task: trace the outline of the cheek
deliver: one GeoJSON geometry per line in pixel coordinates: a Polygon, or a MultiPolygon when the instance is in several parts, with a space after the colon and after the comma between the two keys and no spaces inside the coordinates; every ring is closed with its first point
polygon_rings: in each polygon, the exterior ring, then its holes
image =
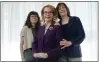
{"type": "Polygon", "coordinates": [[[53,18],[55,16],[53,14],[49,17],[53,18]]]}
{"type": "Polygon", "coordinates": [[[30,21],[36,23],[38,20],[38,18],[30,18],[30,21]]]}
{"type": "Polygon", "coordinates": [[[61,14],[61,10],[57,11],[60,13],[58,14],[61,14]]]}
{"type": "Polygon", "coordinates": [[[64,9],[65,13],[67,13],[67,11],[68,10],[64,9]]]}
{"type": "Polygon", "coordinates": [[[30,18],[30,21],[34,20],[32,19],[34,18],[30,18]]]}
{"type": "Polygon", "coordinates": [[[42,17],[45,18],[47,16],[45,15],[42,17]]]}

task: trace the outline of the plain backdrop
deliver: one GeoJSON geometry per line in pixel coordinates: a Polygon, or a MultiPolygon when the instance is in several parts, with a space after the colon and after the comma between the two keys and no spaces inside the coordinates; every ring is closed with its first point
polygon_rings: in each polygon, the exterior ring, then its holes
{"type": "MultiPolygon", "coordinates": [[[[20,52],[20,32],[26,20],[27,16],[30,11],[37,11],[39,14],[41,18],[41,11],[42,7],[48,4],[52,5],[56,7],[56,6],[58,2],[1,2],[1,61],[21,61],[20,52]]],[[[70,10],[72,16],[78,16],[80,18],[83,25],[85,31],[86,37],[82,44],[81,43],[82,56],[82,60],[85,61],[97,61],[98,59],[98,2],[65,2],[68,6],[70,10]]]]}

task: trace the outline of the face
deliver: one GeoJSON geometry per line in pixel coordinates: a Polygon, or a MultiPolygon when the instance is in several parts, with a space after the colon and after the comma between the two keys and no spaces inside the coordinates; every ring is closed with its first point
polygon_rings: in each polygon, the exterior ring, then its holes
{"type": "Polygon", "coordinates": [[[36,24],[38,20],[38,19],[37,15],[31,15],[30,18],[30,20],[32,24],[36,24]]]}
{"type": "Polygon", "coordinates": [[[44,18],[45,22],[47,22],[52,21],[53,17],[53,13],[51,8],[49,7],[45,7],[44,10],[44,18]]]}
{"type": "Polygon", "coordinates": [[[58,9],[60,16],[62,16],[67,15],[67,11],[64,5],[62,4],[61,4],[58,9]]]}

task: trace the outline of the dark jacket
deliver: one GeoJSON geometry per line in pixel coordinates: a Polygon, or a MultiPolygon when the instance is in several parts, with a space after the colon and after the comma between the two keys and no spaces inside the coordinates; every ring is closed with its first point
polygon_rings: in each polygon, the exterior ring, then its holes
{"type": "Polygon", "coordinates": [[[48,30],[44,36],[45,28],[45,26],[41,26],[39,29],[37,33],[36,38],[33,42],[32,47],[32,51],[33,53],[38,52],[43,52],[48,54],[48,58],[57,57],[55,56],[59,55],[60,51],[59,53],[60,50],[60,47],[59,42],[60,42],[62,38],[61,29],[59,25],[51,25],[48,29],[48,30]]]}
{"type": "Polygon", "coordinates": [[[82,43],[85,37],[85,33],[81,22],[79,18],[75,16],[70,16],[68,24],[66,24],[62,25],[61,21],[59,22],[61,26],[63,35],[63,38],[67,40],[72,42],[72,45],[71,46],[64,49],[63,49],[61,53],[63,53],[61,54],[67,57],[81,57],[82,56],[80,44],[82,43]]]}

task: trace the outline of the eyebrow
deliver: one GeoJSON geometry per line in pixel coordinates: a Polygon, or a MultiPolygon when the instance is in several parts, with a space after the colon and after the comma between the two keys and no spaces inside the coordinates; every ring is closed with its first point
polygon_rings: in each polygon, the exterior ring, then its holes
{"type": "Polygon", "coordinates": [[[33,16],[38,16],[36,15],[30,15],[33,16]]]}

